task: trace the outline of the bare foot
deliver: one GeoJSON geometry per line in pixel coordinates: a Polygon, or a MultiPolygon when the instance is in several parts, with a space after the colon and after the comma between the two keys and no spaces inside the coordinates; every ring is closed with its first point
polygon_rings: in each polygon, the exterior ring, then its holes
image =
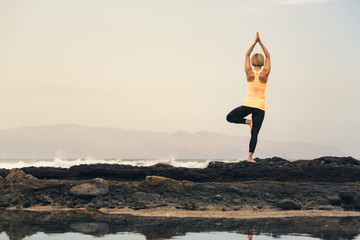
{"type": "Polygon", "coordinates": [[[251,152],[249,152],[249,156],[247,161],[253,163],[257,162],[253,160],[253,153],[251,152]]]}

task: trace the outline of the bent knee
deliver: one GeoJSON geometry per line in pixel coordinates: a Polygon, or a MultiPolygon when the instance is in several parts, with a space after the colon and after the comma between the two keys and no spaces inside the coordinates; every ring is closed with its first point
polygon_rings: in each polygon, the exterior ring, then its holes
{"type": "Polygon", "coordinates": [[[226,117],[226,119],[227,121],[232,123],[233,121],[231,116],[230,115],[229,113],[226,117]]]}

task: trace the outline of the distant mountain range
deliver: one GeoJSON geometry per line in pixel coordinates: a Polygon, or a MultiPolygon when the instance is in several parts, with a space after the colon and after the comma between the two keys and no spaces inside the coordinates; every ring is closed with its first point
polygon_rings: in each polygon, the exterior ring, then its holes
{"type": "MultiPolygon", "coordinates": [[[[168,133],[137,131],[131,131],[113,128],[94,127],[90,127],[75,125],[53,125],[49,126],[26,127],[0,131],[0,159],[13,158],[53,158],[59,156],[65,158],[91,157],[96,158],[116,158],[155,159],[161,158],[194,159],[246,159],[248,154],[248,144],[249,138],[234,136],[230,136],[207,132],[200,132],[193,134],[185,132],[168,133]]],[[[331,146],[325,146],[299,142],[286,143],[260,140],[257,147],[256,153],[256,157],[269,157],[278,156],[289,160],[294,159],[311,159],[322,156],[344,156],[344,154],[336,148],[331,146]]]]}

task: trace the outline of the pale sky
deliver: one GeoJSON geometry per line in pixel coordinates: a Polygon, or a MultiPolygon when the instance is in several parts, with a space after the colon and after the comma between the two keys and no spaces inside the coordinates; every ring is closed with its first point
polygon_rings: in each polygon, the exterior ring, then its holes
{"type": "MultiPolygon", "coordinates": [[[[241,105],[247,90],[244,68],[245,53],[254,40],[257,31],[271,55],[272,67],[266,94],[266,113],[259,139],[288,142],[298,141],[335,146],[350,156],[360,158],[359,136],[360,108],[360,77],[357,63],[360,53],[360,1],[354,0],[142,0],[0,0],[0,106],[1,112],[0,129],[57,124],[77,124],[91,126],[166,132],[186,131],[190,132],[207,131],[230,135],[249,136],[248,126],[231,124],[225,121],[226,114],[234,108],[241,105]]],[[[253,52],[262,52],[257,46],[253,52]]]]}

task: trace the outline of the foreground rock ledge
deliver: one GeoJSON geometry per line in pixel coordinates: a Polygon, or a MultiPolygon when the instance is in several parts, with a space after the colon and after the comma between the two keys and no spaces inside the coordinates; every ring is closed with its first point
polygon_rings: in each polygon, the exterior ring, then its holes
{"type": "Polygon", "coordinates": [[[61,209],[84,209],[88,210],[111,209],[124,209],[141,210],[161,208],[173,208],[181,210],[208,211],[248,211],[259,212],[289,210],[322,210],[332,211],[353,210],[360,211],[360,182],[333,183],[309,182],[248,181],[226,182],[204,182],[180,181],[160,176],[148,176],[142,181],[117,181],[100,179],[80,180],[74,180],[38,179],[19,170],[12,170],[13,178],[0,180],[0,208],[6,209],[13,208],[20,210],[32,207],[46,206],[61,209]]]}

